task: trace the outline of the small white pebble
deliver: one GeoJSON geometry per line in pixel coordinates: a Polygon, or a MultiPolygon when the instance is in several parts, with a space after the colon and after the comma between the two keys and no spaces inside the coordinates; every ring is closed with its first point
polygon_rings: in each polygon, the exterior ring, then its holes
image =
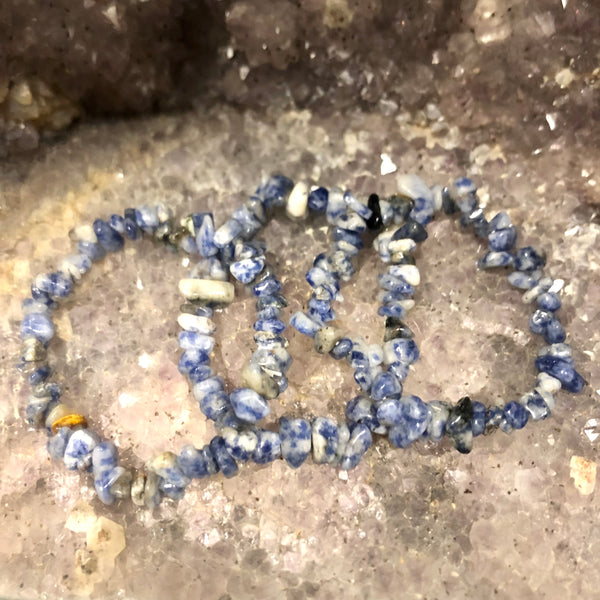
{"type": "Polygon", "coordinates": [[[547,374],[548,373],[540,372],[537,377],[537,387],[551,394],[556,392],[561,389],[561,384],[559,380],[547,374]]]}
{"type": "Polygon", "coordinates": [[[74,232],[77,239],[84,242],[97,243],[98,239],[91,225],[81,225],[76,227],[74,232]]]}
{"type": "Polygon", "coordinates": [[[212,320],[206,317],[194,315],[186,313],[181,313],[177,319],[178,323],[183,330],[197,332],[206,335],[210,335],[216,331],[216,325],[212,320]]]}
{"type": "Polygon", "coordinates": [[[234,301],[235,293],[235,287],[229,282],[204,279],[182,279],[179,283],[179,290],[186,299],[191,300],[201,300],[207,302],[217,302],[223,304],[228,304],[234,301]]]}
{"type": "Polygon", "coordinates": [[[341,332],[336,328],[329,326],[324,326],[317,331],[314,338],[314,347],[317,352],[323,354],[330,352],[336,343],[342,336],[341,332]]]}
{"type": "Polygon", "coordinates": [[[410,238],[403,238],[405,239],[393,240],[389,242],[388,247],[390,253],[394,253],[398,252],[403,253],[409,253],[413,251],[416,247],[416,242],[410,238]]]}
{"type": "Polygon", "coordinates": [[[408,311],[415,307],[415,301],[412,299],[405,299],[399,301],[399,304],[403,307],[408,311]]]}
{"type": "Polygon", "coordinates": [[[394,276],[404,278],[405,281],[411,285],[416,286],[420,285],[420,273],[418,268],[414,265],[397,265],[390,269],[390,273],[394,276]]]}
{"type": "Polygon", "coordinates": [[[306,182],[302,181],[296,183],[287,200],[286,207],[286,211],[289,217],[293,219],[301,219],[306,217],[308,203],[309,187],[306,182]]]}
{"type": "Polygon", "coordinates": [[[438,185],[434,185],[431,189],[433,194],[434,202],[434,208],[435,212],[439,212],[443,208],[443,204],[442,187],[438,185]]]}

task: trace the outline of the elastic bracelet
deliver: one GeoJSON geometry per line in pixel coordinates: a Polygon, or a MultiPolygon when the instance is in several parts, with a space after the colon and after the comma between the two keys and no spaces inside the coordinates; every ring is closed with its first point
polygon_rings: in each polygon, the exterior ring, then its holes
{"type": "Polygon", "coordinates": [[[352,193],[315,187],[277,175],[266,179],[249,199],[217,230],[211,213],[191,214],[177,224],[165,205],[139,207],[77,229],[79,253],[64,260],[56,272],[38,276],[31,287],[32,297],[22,304],[25,315],[21,326],[24,348],[19,367],[33,388],[25,413],[29,425],[47,428],[49,456],[63,461],[68,469],[93,471],[95,488],[101,501],[110,505],[115,499],[130,497],[136,505],[154,508],[164,496],[179,500],[192,479],[221,473],[230,478],[239,472],[239,463],[251,461],[262,464],[281,458],[296,469],[312,454],[315,463],[334,464],[345,470],[354,469],[373,442],[373,434],[387,436],[393,446],[405,447],[420,438],[438,441],[448,435],[461,453],[470,451],[473,437],[500,428],[506,432],[524,427],[528,420],[546,419],[554,405],[553,393],[561,387],[576,394],[585,384],[575,369],[571,351],[558,318],[560,284],[543,275],[544,256],[529,247],[514,251],[517,232],[504,212],[487,222],[479,205],[474,185],[464,178],[449,188],[430,190],[420,179],[410,175],[401,180],[401,194],[382,201],[374,193],[364,205],[352,193]],[[201,411],[215,422],[218,434],[202,449],[186,444],[178,455],[167,451],[147,463],[145,470],[132,472],[119,465],[117,447],[89,429],[86,418],[60,401],[60,387],[50,381],[51,371],[45,353],[54,332],[51,316],[59,300],[71,294],[74,284],[107,252],[122,250],[126,238],[135,240],[144,235],[200,258],[188,277],[178,285],[185,300],[179,318],[180,372],[189,378],[201,411]],[[402,396],[402,383],[419,354],[410,329],[404,324],[420,275],[414,263],[413,251],[427,236],[425,226],[438,210],[460,215],[461,224],[487,240],[490,250],[479,260],[480,268],[513,267],[508,281],[525,291],[524,300],[538,304],[529,326],[549,344],[541,350],[535,363],[539,373],[535,391],[505,405],[488,407],[465,396],[453,406],[440,401],[424,402],[415,396],[402,396]],[[306,312],[295,313],[289,321],[296,329],[315,338],[315,349],[336,359],[348,358],[362,392],[348,403],[344,421],[321,417],[312,419],[281,417],[276,431],[257,426],[270,412],[269,402],[285,391],[291,361],[281,312],[287,304],[279,280],[266,261],[265,244],[254,239],[270,217],[282,207],[292,219],[304,219],[308,212],[324,213],[333,230],[333,250],[318,256],[306,277],[313,290],[306,312]],[[384,344],[368,347],[358,338],[343,335],[328,323],[336,319],[331,303],[339,298],[340,282],[349,281],[354,271],[352,260],[362,248],[364,233],[379,232],[373,244],[388,268],[380,278],[379,314],[386,318],[384,344]],[[256,298],[255,340],[257,347],[241,372],[244,387],[227,392],[225,381],[210,368],[210,355],[215,345],[213,311],[233,302],[236,290],[229,277],[248,287],[256,298]],[[394,222],[393,230],[378,231],[394,222]]]}
{"type": "MultiPolygon", "coordinates": [[[[555,405],[554,393],[562,388],[571,393],[580,393],[585,381],[575,369],[571,347],[564,343],[566,335],[556,313],[562,305],[558,293],[565,282],[544,276],[545,255],[529,246],[516,250],[517,232],[506,213],[500,212],[488,222],[479,203],[476,187],[468,178],[460,178],[452,186],[428,188],[420,178],[408,175],[398,179],[401,193],[384,200],[372,193],[366,207],[359,208],[352,193],[334,189],[329,194],[329,203],[321,203],[329,222],[334,226],[332,251],[317,256],[305,277],[313,289],[308,303],[309,311],[295,313],[291,322],[300,332],[314,338],[314,347],[319,352],[329,352],[336,360],[346,358],[354,370],[354,377],[363,392],[347,402],[346,415],[349,422],[366,424],[373,433],[387,435],[392,446],[405,448],[421,437],[437,441],[448,435],[459,452],[470,453],[474,437],[501,429],[506,433],[523,428],[530,420],[546,419],[555,405]],[[419,351],[412,332],[404,321],[415,304],[413,297],[420,282],[420,274],[415,262],[414,251],[428,236],[426,226],[439,211],[458,216],[463,230],[470,230],[488,243],[488,250],[477,263],[481,269],[511,269],[508,279],[513,286],[525,290],[523,302],[538,304],[529,321],[530,331],[543,337],[547,345],[541,348],[534,364],[539,372],[534,390],[502,405],[486,405],[465,395],[454,404],[435,400],[425,403],[418,396],[401,394],[411,365],[419,359],[419,351]],[[380,288],[378,314],[386,319],[383,344],[368,344],[360,337],[343,333],[332,325],[336,317],[331,303],[339,297],[340,281],[349,281],[355,271],[349,261],[364,245],[361,235],[370,229],[377,230],[391,224],[372,242],[382,261],[389,265],[379,279],[380,288]],[[346,228],[348,207],[354,207],[364,217],[366,228],[346,228]],[[335,258],[340,252],[344,253],[345,262],[335,258]]],[[[327,190],[319,189],[319,197],[327,198],[327,190]]]]}

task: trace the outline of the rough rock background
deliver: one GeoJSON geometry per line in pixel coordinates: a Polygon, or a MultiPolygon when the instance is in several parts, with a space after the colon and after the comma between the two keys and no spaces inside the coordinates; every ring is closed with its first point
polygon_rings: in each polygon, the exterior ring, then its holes
{"type": "MultiPolygon", "coordinates": [[[[0,534],[0,595],[10,598],[341,598],[600,598],[597,462],[600,439],[599,233],[599,9],[594,3],[565,0],[512,3],[501,0],[422,3],[418,12],[412,2],[214,2],[189,13],[190,5],[176,2],[90,3],[2,4],[4,91],[4,151],[35,148],[46,130],[62,129],[76,113],[86,116],[80,124],[28,154],[10,154],[0,168],[0,386],[0,497],[3,507],[0,534]],[[432,185],[466,173],[477,180],[489,211],[508,210],[526,242],[548,250],[550,275],[566,279],[561,315],[588,387],[577,397],[561,394],[553,418],[511,435],[480,438],[470,456],[460,456],[449,447],[418,444],[404,452],[378,442],[358,469],[346,475],[309,464],[295,472],[280,463],[262,468],[248,466],[236,479],[195,482],[179,504],[168,501],[151,514],[124,506],[105,507],[93,498],[88,476],[67,472],[47,459],[43,434],[26,429],[19,416],[27,393],[15,371],[21,303],[35,274],[52,268],[71,247],[72,227],[141,202],[166,201],[181,213],[211,208],[219,221],[272,170],[366,193],[393,193],[398,172],[418,172],[432,185]],[[170,112],[134,118],[90,119],[96,112],[129,113],[162,107],[170,112]],[[66,6],[76,16],[62,43],[56,32],[66,6]],[[95,68],[86,62],[96,52],[95,68]]],[[[93,425],[120,445],[125,463],[136,467],[158,452],[208,440],[213,430],[204,423],[177,368],[177,281],[186,270],[181,259],[146,241],[98,264],[58,314],[58,336],[52,344],[53,362],[69,402],[88,414],[93,425]]],[[[538,341],[527,332],[528,310],[500,274],[476,272],[475,261],[482,249],[451,220],[435,221],[418,258],[423,280],[410,321],[423,353],[406,387],[426,399],[513,399],[532,386],[538,341]]],[[[347,366],[316,356],[306,338],[289,334],[294,358],[289,389],[274,406],[274,413],[339,415],[355,388],[347,366]]],[[[327,244],[322,222],[294,224],[279,218],[263,233],[291,301],[288,316],[308,299],[303,276],[311,258],[327,244]]],[[[236,307],[222,313],[215,359],[233,386],[251,346],[252,301],[240,292],[236,307]]],[[[368,250],[339,310],[343,323],[376,340],[383,331],[374,309],[377,260],[368,250]]]]}

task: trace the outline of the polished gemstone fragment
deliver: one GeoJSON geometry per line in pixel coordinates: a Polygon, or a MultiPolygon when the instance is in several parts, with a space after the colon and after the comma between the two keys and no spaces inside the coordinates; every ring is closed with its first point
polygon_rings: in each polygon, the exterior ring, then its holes
{"type": "Polygon", "coordinates": [[[281,452],[283,457],[292,468],[299,468],[308,456],[311,450],[311,428],[309,422],[303,419],[282,417],[279,421],[279,433],[281,441],[281,452]]]}

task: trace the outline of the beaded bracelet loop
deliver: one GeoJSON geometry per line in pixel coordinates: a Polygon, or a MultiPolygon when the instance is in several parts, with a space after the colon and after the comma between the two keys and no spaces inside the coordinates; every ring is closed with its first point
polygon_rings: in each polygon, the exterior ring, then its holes
{"type": "MultiPolygon", "coordinates": [[[[323,281],[339,290],[339,280],[349,280],[353,273],[351,265],[335,266],[330,258],[339,250],[340,239],[353,248],[346,253],[353,257],[364,244],[356,231],[343,229],[338,217],[344,212],[327,207],[329,220],[335,227],[331,253],[317,256],[306,277],[314,291],[309,301],[309,311],[294,314],[292,321],[298,331],[315,338],[315,349],[320,352],[328,351],[336,359],[346,358],[354,369],[354,378],[364,392],[348,402],[345,414],[351,423],[365,423],[374,433],[387,434],[392,445],[404,448],[421,437],[438,441],[445,435],[449,436],[458,450],[463,453],[471,451],[473,437],[500,429],[507,433],[524,427],[530,417],[534,420],[546,419],[555,403],[552,393],[562,388],[577,394],[585,383],[574,367],[570,348],[564,343],[565,333],[555,313],[562,305],[557,294],[563,283],[543,276],[544,256],[529,246],[513,252],[517,237],[516,230],[506,213],[500,213],[488,222],[480,208],[475,186],[465,177],[449,188],[429,188],[417,176],[400,177],[401,194],[382,202],[376,194],[369,197],[368,208],[372,210],[366,222],[369,229],[378,230],[391,223],[395,225],[378,234],[373,243],[383,262],[390,265],[378,279],[381,287],[379,315],[386,318],[384,344],[367,346],[363,339],[344,336],[329,324],[336,319],[329,300],[318,300],[323,281]],[[448,214],[459,213],[463,230],[472,229],[476,235],[488,241],[489,250],[479,261],[479,268],[515,267],[508,279],[512,284],[527,290],[523,299],[528,304],[536,299],[539,307],[530,318],[530,331],[543,336],[548,345],[541,349],[536,364],[540,373],[535,390],[503,406],[488,407],[465,396],[454,405],[438,401],[424,403],[418,396],[402,396],[402,388],[410,367],[420,356],[411,330],[403,322],[414,303],[413,296],[421,278],[412,253],[418,245],[427,239],[426,227],[436,212],[442,210],[448,214]]],[[[342,195],[348,205],[357,204],[349,191],[342,195]]],[[[334,207],[342,204],[335,198],[334,207]]]]}
{"type": "Polygon", "coordinates": [[[253,196],[218,230],[210,213],[191,214],[176,225],[171,210],[162,205],[140,207],[77,229],[79,254],[67,258],[56,272],[37,277],[32,286],[32,297],[23,303],[25,315],[21,326],[24,348],[19,367],[33,388],[25,414],[29,425],[47,428],[49,456],[64,462],[68,469],[92,470],[99,499],[109,505],[117,498],[131,497],[135,504],[152,508],[165,496],[180,499],[191,479],[222,473],[228,478],[238,473],[239,464],[252,460],[260,465],[281,458],[296,469],[312,454],[315,463],[336,464],[345,471],[355,467],[372,444],[373,434],[387,435],[392,445],[404,448],[420,437],[435,441],[450,437],[459,451],[469,452],[473,437],[499,428],[506,432],[524,427],[528,420],[546,419],[554,405],[553,393],[561,388],[577,394],[585,383],[575,369],[571,351],[558,317],[560,282],[543,276],[544,256],[529,246],[515,251],[516,230],[504,212],[487,221],[480,206],[473,183],[463,178],[448,188],[428,188],[420,178],[408,175],[400,180],[400,195],[382,201],[373,193],[365,206],[351,192],[293,183],[283,176],[273,176],[261,184],[253,196]],[[188,376],[201,411],[215,422],[218,433],[203,449],[185,445],[178,456],[168,451],[149,461],[144,472],[132,473],[119,465],[116,446],[88,429],[86,418],[60,402],[60,387],[49,380],[51,372],[46,360],[46,349],[55,332],[50,317],[59,300],[71,294],[75,283],[107,252],[122,250],[125,238],[136,240],[145,234],[200,258],[189,277],[180,281],[180,290],[186,301],[179,316],[180,372],[188,376]],[[548,342],[535,360],[539,372],[536,390],[502,406],[489,407],[465,397],[454,406],[438,401],[426,403],[415,396],[402,396],[402,384],[419,353],[411,331],[404,323],[420,279],[413,255],[417,245],[427,238],[426,225],[437,211],[460,215],[460,224],[488,241],[489,251],[478,261],[481,268],[512,267],[509,282],[525,291],[524,302],[537,301],[538,307],[530,319],[530,329],[548,342]],[[324,213],[333,230],[333,250],[317,256],[306,277],[313,290],[306,313],[296,312],[289,321],[297,330],[314,338],[317,351],[350,361],[362,392],[346,406],[346,421],[338,422],[323,416],[311,420],[281,417],[277,432],[257,426],[270,412],[268,401],[285,391],[292,358],[287,351],[281,310],[287,305],[279,281],[265,259],[265,245],[254,238],[276,209],[284,206],[289,217],[302,220],[309,212],[324,213]],[[384,344],[367,347],[364,340],[343,335],[329,324],[336,318],[331,303],[339,298],[340,283],[350,280],[354,271],[352,260],[364,246],[363,236],[369,231],[377,234],[373,244],[387,268],[378,280],[381,287],[379,314],[386,318],[384,344]],[[245,387],[226,392],[223,378],[213,373],[210,362],[216,328],[212,318],[214,310],[232,302],[236,292],[228,276],[249,287],[256,298],[255,351],[241,373],[245,387]]]}

